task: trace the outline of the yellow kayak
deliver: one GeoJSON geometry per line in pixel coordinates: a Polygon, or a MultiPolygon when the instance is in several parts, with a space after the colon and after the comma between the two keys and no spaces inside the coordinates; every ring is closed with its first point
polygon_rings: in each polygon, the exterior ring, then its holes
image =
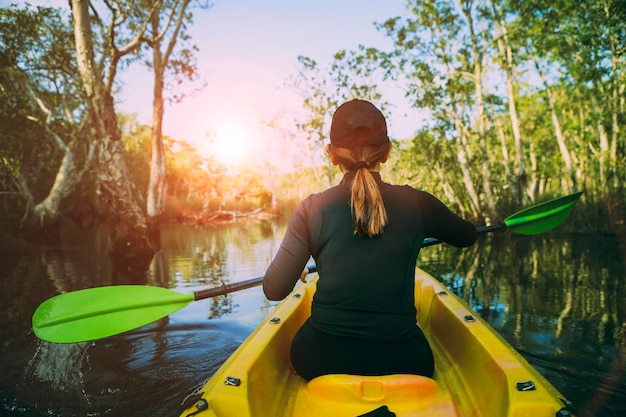
{"type": "Polygon", "coordinates": [[[415,283],[415,299],[418,321],[430,343],[435,357],[436,370],[433,378],[413,375],[364,376],[344,375],[326,375],[307,382],[290,370],[289,352],[292,338],[309,315],[316,280],[300,285],[284,300],[273,311],[205,384],[190,396],[191,404],[180,416],[249,417],[280,417],[284,416],[311,417],[355,417],[365,415],[427,416],[566,417],[573,415],[568,407],[569,402],[512,347],[462,301],[426,272],[416,268],[415,283]]]}

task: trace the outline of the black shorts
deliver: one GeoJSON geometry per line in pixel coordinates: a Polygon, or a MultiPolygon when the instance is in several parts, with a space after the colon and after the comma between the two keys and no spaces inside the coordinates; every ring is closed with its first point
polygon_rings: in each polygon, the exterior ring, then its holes
{"type": "Polygon", "coordinates": [[[296,372],[306,380],[310,380],[318,376],[329,374],[376,375],[405,374],[414,374],[432,377],[434,370],[434,358],[429,344],[422,331],[417,326],[414,336],[406,340],[389,342],[372,341],[359,338],[337,336],[318,331],[307,320],[294,337],[291,347],[291,361],[296,372]]]}

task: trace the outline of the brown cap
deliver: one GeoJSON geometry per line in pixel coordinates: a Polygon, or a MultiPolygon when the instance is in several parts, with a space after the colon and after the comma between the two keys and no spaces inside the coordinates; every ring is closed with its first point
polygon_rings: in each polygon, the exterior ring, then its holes
{"type": "Polygon", "coordinates": [[[333,115],[330,132],[330,140],[332,145],[343,148],[353,148],[358,146],[373,145],[381,145],[389,142],[386,123],[384,115],[371,103],[364,100],[354,99],[339,106],[333,115]]]}

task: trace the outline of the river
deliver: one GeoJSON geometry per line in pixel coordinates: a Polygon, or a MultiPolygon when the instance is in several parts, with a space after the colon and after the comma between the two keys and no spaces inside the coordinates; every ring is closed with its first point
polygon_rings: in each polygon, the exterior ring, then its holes
{"type": "MultiPolygon", "coordinates": [[[[279,246],[286,224],[273,222],[249,222],[216,227],[166,226],[162,232],[163,251],[156,255],[147,276],[131,277],[114,273],[103,249],[107,242],[102,233],[85,234],[70,228],[64,232],[63,246],[42,248],[4,243],[0,248],[0,335],[0,416],[56,417],[91,416],[179,416],[181,400],[214,372],[276,304],[266,301],[259,287],[193,303],[162,320],[131,332],[91,342],[62,345],[39,341],[33,334],[30,317],[41,302],[58,293],[96,286],[135,283],[161,286],[185,292],[261,276],[279,246]]],[[[463,298],[580,410],[579,416],[623,417],[626,413],[626,312],[624,251],[615,237],[560,235],[558,231],[538,236],[495,235],[482,237],[473,248],[459,249],[436,246],[423,249],[418,264],[463,298]]]]}

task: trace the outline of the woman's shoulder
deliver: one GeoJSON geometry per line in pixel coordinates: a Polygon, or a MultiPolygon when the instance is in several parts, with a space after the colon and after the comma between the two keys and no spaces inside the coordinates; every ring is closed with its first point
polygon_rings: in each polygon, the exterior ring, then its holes
{"type": "Polygon", "coordinates": [[[298,209],[303,210],[310,210],[311,208],[318,207],[329,201],[334,199],[338,195],[342,193],[339,186],[334,186],[319,192],[310,194],[299,203],[298,209]]]}
{"type": "Polygon", "coordinates": [[[423,209],[430,209],[441,204],[440,200],[432,194],[424,190],[419,189],[407,184],[385,184],[386,194],[390,195],[391,197],[405,202],[409,204],[417,204],[423,209]]]}
{"type": "Polygon", "coordinates": [[[408,196],[412,196],[416,198],[423,198],[427,192],[418,189],[408,184],[397,184],[383,183],[385,188],[391,192],[402,194],[408,196]]]}

